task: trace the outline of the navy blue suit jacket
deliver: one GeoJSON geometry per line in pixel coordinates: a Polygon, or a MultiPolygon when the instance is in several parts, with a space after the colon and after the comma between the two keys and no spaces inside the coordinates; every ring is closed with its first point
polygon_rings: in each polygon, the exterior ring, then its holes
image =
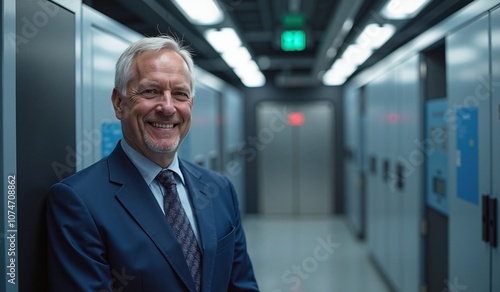
{"type": "MultiPolygon", "coordinates": [[[[149,291],[195,291],[195,286],[182,253],[181,248],[165,216],[141,175],[118,145],[110,156],[53,186],[48,193],[48,259],[50,291],[59,292],[149,291]]],[[[242,227],[236,194],[231,184],[225,177],[191,163],[181,160],[180,165],[192,201],[194,214],[198,224],[202,251],[202,291],[258,291],[251,263],[246,250],[246,241],[242,227]]]]}

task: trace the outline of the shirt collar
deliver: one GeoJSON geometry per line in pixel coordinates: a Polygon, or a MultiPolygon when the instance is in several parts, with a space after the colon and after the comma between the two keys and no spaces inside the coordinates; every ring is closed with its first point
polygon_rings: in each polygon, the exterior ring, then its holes
{"type": "MultiPolygon", "coordinates": [[[[147,184],[150,185],[154,180],[158,173],[163,169],[155,163],[134,149],[124,140],[123,138],[120,143],[123,150],[141,174],[147,184]]],[[[174,158],[172,162],[167,168],[177,174],[183,184],[185,184],[183,175],[180,169],[180,165],[178,159],[177,153],[176,152],[174,158]]]]}

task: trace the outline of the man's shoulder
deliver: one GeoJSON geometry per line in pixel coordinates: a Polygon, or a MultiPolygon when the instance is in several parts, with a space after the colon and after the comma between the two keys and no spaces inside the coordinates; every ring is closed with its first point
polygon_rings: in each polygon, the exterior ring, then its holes
{"type": "Polygon", "coordinates": [[[109,171],[108,162],[107,164],[108,156],[83,169],[68,177],[61,181],[61,183],[72,185],[79,185],[89,183],[95,183],[103,179],[108,180],[108,175],[109,171]]]}
{"type": "Polygon", "coordinates": [[[105,157],[61,181],[63,183],[70,185],[79,184],[77,185],[92,184],[96,184],[109,182],[112,174],[117,172],[125,176],[128,171],[130,166],[132,165],[124,153],[119,144],[118,144],[111,154],[105,157]]]}

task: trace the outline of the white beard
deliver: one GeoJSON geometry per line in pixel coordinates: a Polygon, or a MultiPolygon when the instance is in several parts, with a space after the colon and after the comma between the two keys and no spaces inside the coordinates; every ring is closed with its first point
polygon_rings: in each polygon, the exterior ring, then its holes
{"type": "Polygon", "coordinates": [[[178,135],[176,140],[173,144],[169,146],[165,146],[158,144],[153,143],[145,134],[143,137],[144,142],[151,151],[159,153],[172,153],[176,151],[179,145],[180,141],[180,137],[178,135]]]}

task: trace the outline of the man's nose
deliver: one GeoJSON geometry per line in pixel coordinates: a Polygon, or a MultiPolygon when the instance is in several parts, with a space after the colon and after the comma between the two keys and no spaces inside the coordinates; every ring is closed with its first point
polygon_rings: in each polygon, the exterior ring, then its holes
{"type": "Polygon", "coordinates": [[[166,115],[170,115],[174,113],[175,111],[174,100],[170,92],[171,91],[166,91],[159,100],[158,105],[157,103],[156,109],[157,111],[165,114],[166,115]]]}

